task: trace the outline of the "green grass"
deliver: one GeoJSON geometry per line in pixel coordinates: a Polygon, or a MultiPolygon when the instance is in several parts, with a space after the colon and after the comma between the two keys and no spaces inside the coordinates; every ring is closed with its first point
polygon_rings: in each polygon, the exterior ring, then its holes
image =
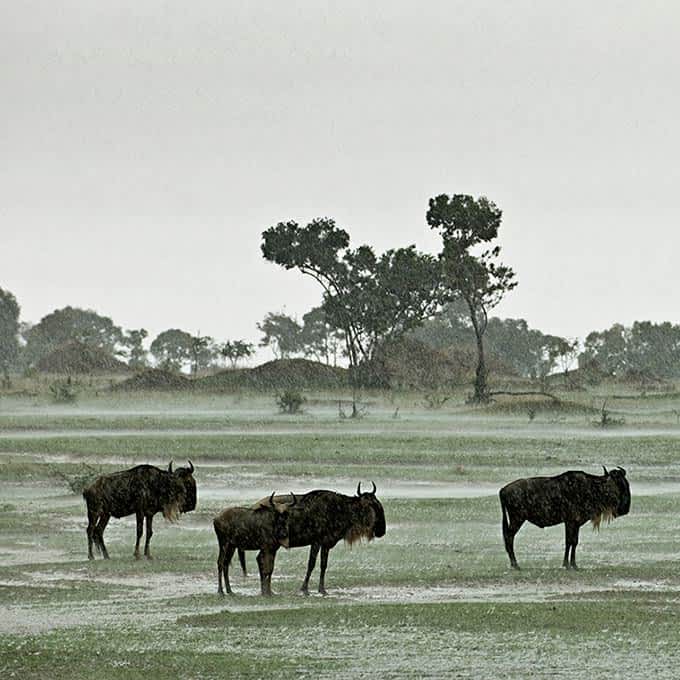
{"type": "MultiPolygon", "coordinates": [[[[520,409],[473,409],[458,403],[436,412],[421,409],[412,394],[385,401],[373,394],[369,416],[357,421],[340,421],[331,395],[319,395],[308,413],[292,417],[275,416],[270,398],[245,396],[117,400],[108,396],[69,408],[39,404],[33,413],[27,401],[3,399],[0,423],[0,676],[20,678],[186,678],[505,677],[673,678],[680,661],[680,537],[676,525],[680,498],[679,428],[672,413],[677,395],[632,396],[616,403],[627,415],[624,427],[594,428],[586,411],[592,395],[576,395],[580,406],[528,420],[520,409]],[[307,550],[278,551],[271,601],[259,597],[254,554],[247,554],[251,576],[243,580],[235,563],[230,567],[235,596],[224,599],[216,596],[216,543],[210,520],[222,507],[271,489],[302,491],[317,485],[352,493],[357,481],[376,480],[389,528],[385,538],[350,548],[341,544],[331,551],[326,582],[330,597],[297,594],[306,567],[307,550]],[[584,525],[577,554],[580,571],[562,571],[563,528],[522,527],[515,541],[521,572],[511,571],[502,544],[497,487],[517,477],[578,468],[598,472],[601,464],[626,466],[634,494],[631,513],[596,532],[584,525]],[[164,463],[192,458],[199,486],[199,507],[174,526],[156,517],[151,560],[133,560],[134,519],[112,520],[105,534],[112,560],[87,562],[84,501],[70,486],[88,470],[109,471],[140,462],[164,463]]],[[[319,565],[310,585],[316,588],[319,565]]]]}

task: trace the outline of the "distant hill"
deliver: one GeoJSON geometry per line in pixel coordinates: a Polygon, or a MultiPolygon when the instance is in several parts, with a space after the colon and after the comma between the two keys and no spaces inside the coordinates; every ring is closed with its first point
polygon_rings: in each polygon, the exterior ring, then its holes
{"type": "Polygon", "coordinates": [[[106,373],[121,373],[129,371],[128,365],[117,359],[103,349],[95,347],[76,341],[72,341],[57,348],[39,360],[36,365],[38,371],[52,373],[95,373],[99,372],[106,373]]]}

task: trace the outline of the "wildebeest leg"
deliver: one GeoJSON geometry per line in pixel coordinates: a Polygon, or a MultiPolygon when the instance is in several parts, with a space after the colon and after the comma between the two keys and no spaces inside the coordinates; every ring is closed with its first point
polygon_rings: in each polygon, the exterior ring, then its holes
{"type": "Polygon", "coordinates": [[[104,558],[105,559],[109,559],[109,555],[104,543],[103,534],[111,515],[107,513],[102,513],[94,530],[94,539],[100,550],[104,558]]]}
{"type": "Polygon", "coordinates": [[[575,558],[575,554],[578,543],[579,531],[579,527],[578,523],[572,522],[565,522],[565,554],[563,564],[565,568],[577,569],[575,558]]]}
{"type": "Polygon", "coordinates": [[[271,577],[273,572],[275,557],[275,552],[271,552],[268,550],[259,550],[257,557],[257,561],[259,569],[261,585],[261,594],[264,596],[272,596],[271,585],[271,577]]]}
{"type": "Polygon", "coordinates": [[[150,553],[150,541],[153,534],[152,526],[153,516],[154,515],[148,514],[146,516],[146,530],[145,543],[144,554],[147,559],[153,559],[150,553]]]}
{"type": "Polygon", "coordinates": [[[320,544],[311,544],[306,575],[302,585],[301,590],[305,595],[309,594],[308,588],[309,580],[315,566],[316,558],[320,548],[320,544]]]}
{"type": "Polygon", "coordinates": [[[328,562],[329,551],[330,549],[324,546],[321,549],[320,569],[319,592],[323,595],[327,595],[327,592],[325,588],[325,574],[328,562]]]}
{"type": "MultiPolygon", "coordinates": [[[[94,559],[93,548],[93,544],[95,540],[95,536],[97,517],[96,513],[88,510],[88,525],[86,530],[88,542],[88,557],[89,561],[94,559]]],[[[99,549],[99,545],[97,543],[97,549],[99,549]]]]}
{"type": "Polygon", "coordinates": [[[514,537],[524,523],[524,520],[515,520],[512,518],[508,518],[508,514],[503,507],[503,534],[506,551],[510,559],[511,567],[519,570],[519,568],[514,551],[514,537]]]}
{"type": "Polygon", "coordinates": [[[238,556],[242,571],[243,576],[245,577],[247,576],[246,559],[245,551],[241,549],[238,549],[238,556]]]}
{"type": "Polygon", "coordinates": [[[218,573],[218,594],[224,595],[224,592],[222,584],[222,576],[224,568],[224,562],[226,550],[226,545],[220,541],[219,545],[217,565],[218,573]]]}
{"type": "Polygon", "coordinates": [[[232,594],[229,579],[229,566],[232,558],[235,551],[235,547],[232,543],[227,543],[224,547],[223,570],[224,581],[226,593],[232,594]]]}
{"type": "Polygon", "coordinates": [[[143,527],[144,517],[141,512],[136,512],[136,542],[135,546],[134,555],[135,559],[140,559],[140,553],[139,548],[141,537],[143,533],[143,527]]]}

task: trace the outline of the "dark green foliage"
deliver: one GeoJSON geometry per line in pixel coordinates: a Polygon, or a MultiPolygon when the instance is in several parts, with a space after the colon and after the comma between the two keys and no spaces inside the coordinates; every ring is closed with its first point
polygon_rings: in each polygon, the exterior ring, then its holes
{"type": "Polygon", "coordinates": [[[579,365],[606,376],[635,380],[643,385],[655,380],[673,378],[680,376],[680,326],[665,322],[656,324],[648,321],[636,321],[630,328],[618,323],[601,332],[593,331],[586,337],[584,350],[579,359],[579,365]]]}
{"type": "Polygon", "coordinates": [[[243,340],[236,340],[232,341],[228,341],[219,347],[219,352],[221,356],[230,361],[232,368],[235,368],[240,359],[246,359],[253,355],[254,351],[254,347],[252,343],[248,343],[243,340]]]}
{"type": "Polygon", "coordinates": [[[363,245],[355,249],[349,249],[349,234],[336,226],[331,218],[318,218],[302,228],[295,222],[281,222],[263,232],[262,254],[265,258],[288,269],[294,268],[316,280],[323,288],[323,307],[327,323],[335,330],[342,333],[350,368],[350,377],[355,393],[361,382],[357,369],[362,362],[369,367],[375,350],[380,344],[397,338],[418,325],[436,309],[440,302],[440,267],[435,257],[417,252],[414,246],[388,251],[378,258],[369,246],[363,245]]]}
{"type": "Polygon", "coordinates": [[[28,329],[24,334],[26,345],[22,352],[24,364],[28,366],[34,365],[41,359],[59,347],[75,341],[87,346],[101,349],[111,356],[119,354],[123,339],[123,330],[109,318],[102,316],[92,310],[85,310],[68,306],[62,309],[57,310],[42,318],[38,324],[28,329]]]}
{"type": "Polygon", "coordinates": [[[77,392],[72,382],[70,377],[65,380],[59,380],[52,383],[49,388],[52,399],[55,403],[72,403],[76,401],[77,397],[77,392]]]}
{"type": "Polygon", "coordinates": [[[191,361],[193,354],[193,342],[194,338],[188,333],[179,329],[168,329],[157,336],[151,344],[150,349],[151,353],[162,368],[177,371],[181,369],[182,365],[191,361]]]}
{"type": "Polygon", "coordinates": [[[10,386],[9,372],[16,364],[19,351],[19,320],[20,308],[13,294],[9,291],[4,290],[0,287],[0,371],[2,374],[2,384],[6,387],[10,386]]]}
{"type": "Polygon", "coordinates": [[[277,397],[277,405],[283,413],[292,414],[299,413],[303,405],[306,401],[306,399],[299,391],[287,390],[277,397]]]}
{"type": "Polygon", "coordinates": [[[277,358],[285,359],[301,351],[302,346],[301,341],[301,337],[302,329],[295,319],[283,313],[268,313],[265,317],[262,322],[258,323],[257,328],[264,334],[259,346],[269,346],[277,358]]]}
{"type": "Polygon", "coordinates": [[[430,199],[426,219],[431,228],[440,230],[443,241],[443,248],[440,258],[443,270],[444,282],[452,299],[460,298],[465,302],[475,336],[478,358],[474,388],[474,400],[478,402],[488,402],[489,396],[483,338],[488,325],[488,310],[496,306],[505,294],[517,285],[514,272],[511,268],[496,261],[501,251],[499,246],[490,247],[476,255],[471,250],[479,246],[485,247],[497,237],[502,215],[501,210],[483,196],[477,199],[467,195],[458,194],[450,197],[443,194],[430,199]]]}
{"type": "Polygon", "coordinates": [[[147,353],[143,346],[143,341],[148,335],[147,329],[142,328],[137,330],[131,330],[127,331],[122,341],[126,349],[129,367],[135,369],[144,368],[147,364],[147,353]]]}

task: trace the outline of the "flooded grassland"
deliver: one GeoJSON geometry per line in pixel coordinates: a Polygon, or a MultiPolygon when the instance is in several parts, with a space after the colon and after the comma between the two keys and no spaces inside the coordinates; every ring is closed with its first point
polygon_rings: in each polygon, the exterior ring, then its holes
{"type": "Polygon", "coordinates": [[[530,421],[521,413],[451,407],[429,412],[415,403],[374,403],[361,420],[339,419],[336,404],[318,401],[298,416],[276,416],[273,399],[187,398],[177,402],[136,397],[114,403],[103,398],[68,408],[3,399],[0,418],[0,676],[21,678],[244,677],[347,677],[583,677],[676,677],[680,653],[680,455],[680,429],[671,403],[626,403],[625,425],[598,429],[588,414],[541,415],[530,421]],[[317,594],[318,563],[309,598],[298,593],[306,566],[307,549],[279,550],[271,600],[260,597],[254,554],[248,553],[248,577],[232,564],[233,597],[217,596],[217,547],[211,519],[223,507],[253,501],[268,493],[328,488],[349,494],[374,479],[388,519],[386,537],[351,547],[340,544],[330,554],[326,598],[317,594]],[[515,544],[521,571],[510,571],[501,536],[498,488],[517,477],[581,469],[598,475],[602,465],[626,467],[633,497],[631,513],[596,532],[583,526],[578,552],[579,571],[562,571],[564,528],[522,527],[515,544]],[[112,560],[88,562],[84,499],[73,489],[90,476],[143,463],[165,466],[172,457],[180,465],[189,457],[196,467],[198,507],[174,525],[155,517],[152,561],[134,559],[135,518],[112,519],[105,535],[112,560]]]}

